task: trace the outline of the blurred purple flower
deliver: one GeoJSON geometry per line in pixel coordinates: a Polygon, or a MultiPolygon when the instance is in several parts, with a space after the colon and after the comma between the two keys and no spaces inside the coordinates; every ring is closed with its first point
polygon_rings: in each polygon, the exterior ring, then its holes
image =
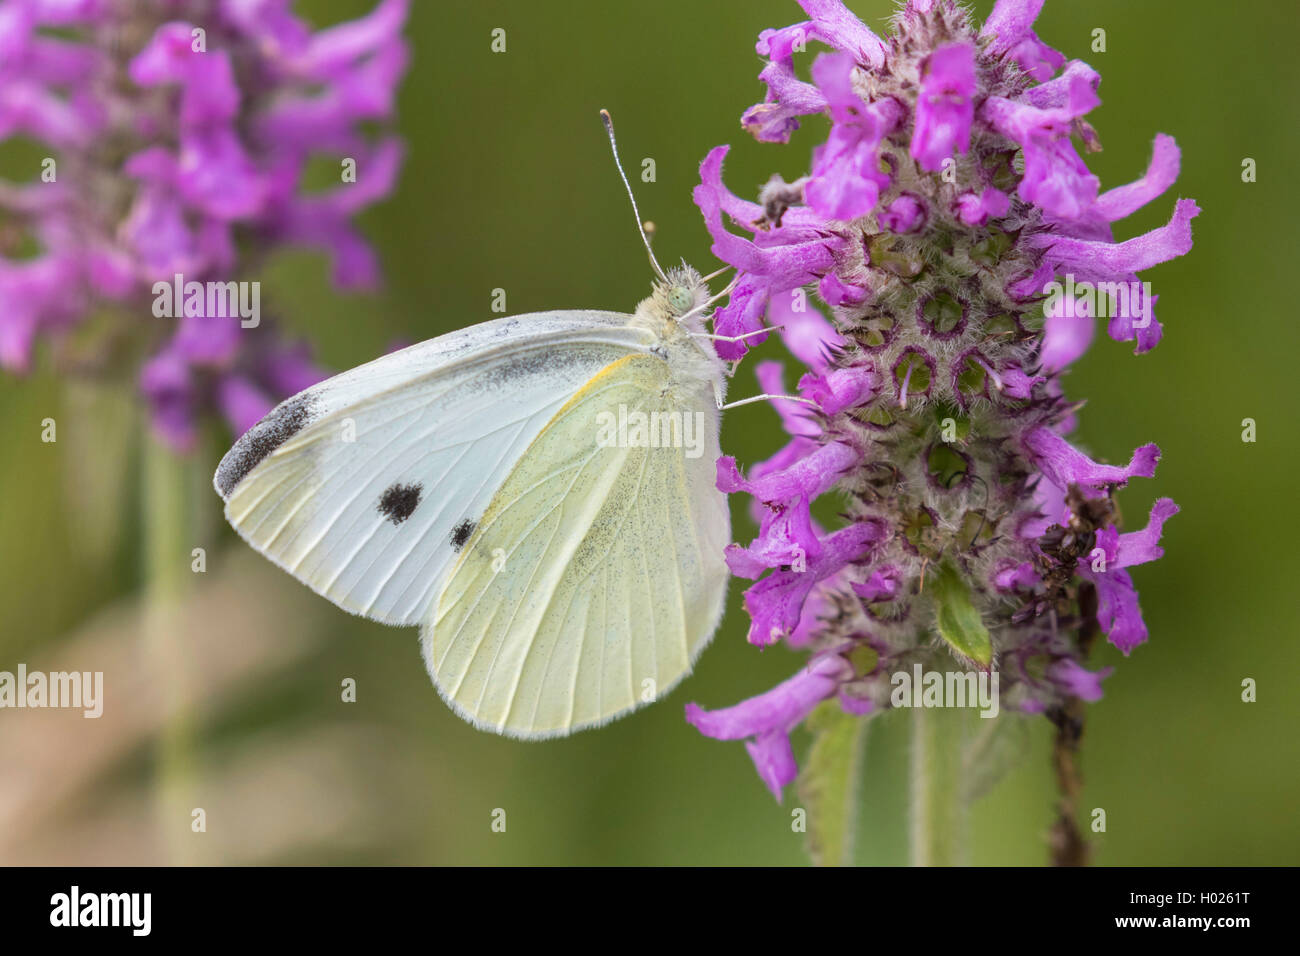
{"type": "MultiPolygon", "coordinates": [[[[19,136],[44,144],[54,165],[25,185],[0,182],[0,214],[13,225],[0,233],[0,365],[17,373],[29,369],[35,342],[72,329],[101,304],[112,303],[150,319],[156,283],[251,281],[258,265],[276,246],[298,244],[321,248],[332,257],[335,284],[344,289],[373,287],[380,279],[375,255],[351,222],[356,213],[391,193],[401,166],[402,146],[395,136],[370,137],[363,127],[392,120],[396,90],[408,63],[403,29],[409,0],[382,0],[362,18],[314,32],[291,12],[291,0],[60,0],[0,0],[0,140],[19,136]],[[331,190],[308,194],[301,186],[306,166],[319,155],[356,169],[331,190]],[[12,256],[15,236],[36,249],[34,256],[12,256]]],[[[174,302],[172,332],[138,372],[156,429],[178,450],[192,445],[198,415],[212,409],[242,432],[282,398],[323,378],[302,344],[283,343],[270,324],[240,323],[207,303],[190,307],[174,302]]]]}
{"type": "MultiPolygon", "coordinates": [[[[709,737],[746,740],[762,780],[777,795],[797,774],[788,735],[819,702],[836,696],[845,712],[859,716],[890,708],[890,674],[901,670],[998,669],[1003,707],[1041,714],[1073,699],[1097,700],[1109,668],[1092,673],[1083,665],[1096,627],[1125,655],[1148,637],[1129,569],[1160,557],[1163,525],[1179,509],[1166,497],[1156,503],[1145,531],[1120,535],[1112,494],[1133,478],[1154,476],[1160,449],[1143,444],[1125,465],[1099,464],[1065,439],[1076,421],[1060,376],[1093,340],[1093,311],[1071,311],[1080,292],[1054,296],[1054,277],[1114,287],[1137,284],[1137,272],[1189,252],[1196,203],[1178,199],[1169,225],[1117,243],[1110,226],[1167,190],[1178,174],[1179,153],[1171,137],[1158,134],[1148,172],[1136,182],[1103,193],[1074,146],[1099,147],[1084,115],[1098,104],[1096,70],[1047,48],[1031,29],[1043,0],[1000,0],[981,32],[955,0],[911,0],[895,15],[893,35],[879,40],[837,0],[800,0],[811,21],[761,34],[767,100],[744,113],[743,123],[761,142],[788,142],[802,115],[829,114],[830,138],[815,150],[811,176],[789,185],[775,178],[753,204],[731,194],[721,179],[725,145],[706,156],[695,195],[718,257],[739,270],[730,300],[716,315],[716,331],[733,336],[775,325],[807,370],[797,389],[815,408],[775,402],[790,440],[773,458],[742,471],[731,457],[718,462],[718,486],[753,498],[759,536],[727,550],[732,573],[755,582],[745,593],[750,642],[762,648],[780,640],[813,656],[797,677],[740,705],[710,712],[691,704],[687,719],[709,737]],[[832,46],[812,63],[812,84],[795,78],[794,56],[806,38],[832,46]],[[840,504],[843,526],[825,531],[812,519],[812,502],[829,492],[840,504]],[[832,320],[804,306],[805,287],[815,284],[832,320]]],[[[1135,294],[1107,323],[1110,337],[1149,351],[1161,338],[1151,296],[1135,294]]],[[[756,371],[764,393],[785,394],[780,364],[763,362],[756,371]]],[[[718,353],[734,361],[762,339],[720,344],[718,353]]]]}

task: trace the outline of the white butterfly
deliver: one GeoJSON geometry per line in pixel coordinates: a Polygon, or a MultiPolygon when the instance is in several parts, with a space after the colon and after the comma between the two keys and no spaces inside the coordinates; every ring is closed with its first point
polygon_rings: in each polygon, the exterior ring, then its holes
{"type": "Polygon", "coordinates": [[[727,370],[702,330],[709,299],[706,280],[688,266],[665,273],[650,255],[660,279],[633,314],[592,311],[548,312],[490,321],[403,350],[334,377],[283,402],[236,442],[220,463],[214,481],[230,523],[255,549],[345,610],[394,625],[420,625],[423,656],[437,689],[456,712],[479,727],[519,737],[552,737],[605,722],[664,695],[687,674],[720,622],[729,577],[722,553],[731,536],[727,504],[714,479],[727,370]]]}

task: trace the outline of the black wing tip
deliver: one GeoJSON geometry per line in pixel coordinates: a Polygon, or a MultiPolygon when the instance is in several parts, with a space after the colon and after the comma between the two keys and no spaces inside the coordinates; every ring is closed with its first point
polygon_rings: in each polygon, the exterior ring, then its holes
{"type": "Polygon", "coordinates": [[[243,434],[221,460],[214,476],[214,487],[223,500],[228,500],[234,489],[256,466],[312,420],[316,396],[305,391],[283,402],[243,434]]]}

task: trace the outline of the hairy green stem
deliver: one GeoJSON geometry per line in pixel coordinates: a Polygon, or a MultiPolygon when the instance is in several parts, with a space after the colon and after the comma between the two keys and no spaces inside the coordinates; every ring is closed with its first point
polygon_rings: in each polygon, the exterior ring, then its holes
{"type": "Polygon", "coordinates": [[[931,708],[915,707],[907,714],[911,724],[910,827],[911,863],[916,866],[953,866],[966,864],[966,803],[963,793],[963,759],[969,727],[968,713],[965,708],[931,708]]]}
{"type": "Polygon", "coordinates": [[[834,700],[823,703],[809,718],[808,725],[813,734],[813,745],[800,775],[798,786],[799,798],[807,812],[806,847],[814,863],[821,866],[852,866],[854,859],[858,799],[868,721],[845,713],[834,700]]]}

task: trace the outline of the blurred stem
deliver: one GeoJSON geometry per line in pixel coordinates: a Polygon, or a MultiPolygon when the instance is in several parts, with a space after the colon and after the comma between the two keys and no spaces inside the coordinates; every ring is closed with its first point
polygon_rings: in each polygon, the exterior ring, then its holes
{"type": "Polygon", "coordinates": [[[193,791],[191,689],[192,675],[185,645],[184,599],[193,587],[192,552],[198,537],[195,518],[198,499],[194,480],[197,457],[180,457],[151,434],[145,440],[142,474],[143,492],[141,500],[145,562],[145,649],[163,716],[156,751],[156,808],[166,864],[183,864],[195,862],[194,844],[190,829],[193,791]]]}
{"type": "MultiPolygon", "coordinates": [[[[1085,704],[1078,697],[1070,697],[1061,706],[1049,709],[1047,715],[1056,728],[1052,758],[1059,794],[1056,820],[1050,832],[1049,845],[1053,866],[1087,866],[1090,860],[1090,850],[1077,820],[1078,806],[1082,792],[1082,778],[1078,761],[1085,720],[1085,704]]],[[[1086,660],[1091,647],[1101,632],[1097,624],[1097,593],[1094,585],[1086,581],[1079,589],[1079,614],[1082,621],[1078,639],[1082,658],[1086,660]]]]}
{"type": "Polygon", "coordinates": [[[966,864],[966,806],[963,797],[962,774],[968,722],[965,708],[935,708],[913,707],[907,716],[911,721],[911,775],[910,784],[911,864],[915,866],[956,866],[966,864]]]}
{"type": "Polygon", "coordinates": [[[1077,807],[1082,788],[1082,780],[1078,765],[1077,758],[1084,727],[1084,702],[1071,696],[1062,706],[1049,709],[1047,715],[1056,729],[1052,753],[1052,761],[1059,792],[1056,820],[1050,832],[1049,846],[1052,864],[1056,866],[1086,866],[1089,858],[1088,846],[1077,822],[1077,807]]]}

